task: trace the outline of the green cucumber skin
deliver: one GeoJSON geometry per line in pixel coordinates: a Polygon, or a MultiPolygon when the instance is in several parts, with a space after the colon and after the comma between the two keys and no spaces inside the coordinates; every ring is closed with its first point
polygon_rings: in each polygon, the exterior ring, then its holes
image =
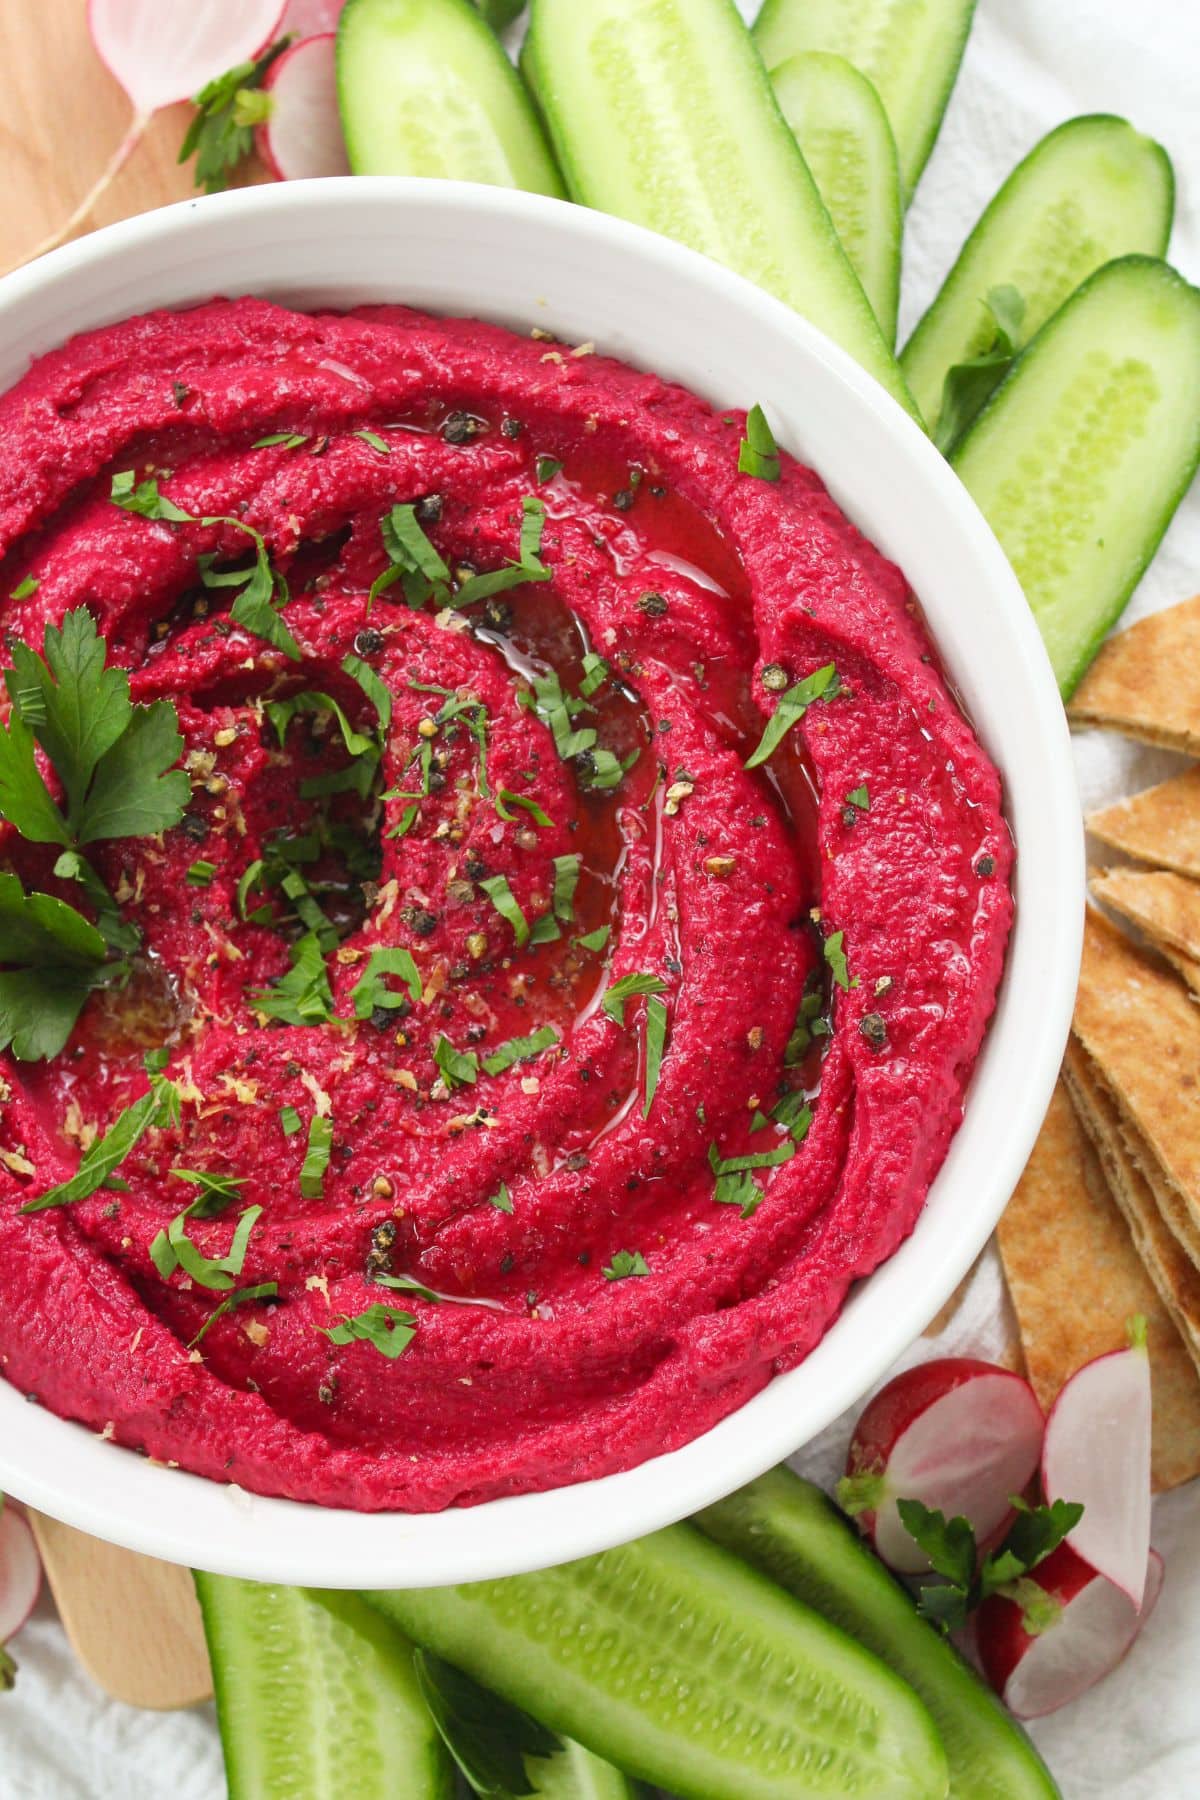
{"type": "Polygon", "coordinates": [[[1087,276],[1106,262],[1125,254],[1164,255],[1170,235],[1174,204],[1174,177],[1169,157],[1160,145],[1138,133],[1126,120],[1110,115],[1081,115],[1050,131],[1017,165],[981,215],[933,303],[916,326],[900,357],[911,388],[930,424],[936,423],[947,369],[984,351],[991,343],[991,326],[982,301],[993,286],[1014,284],[1026,303],[1022,334],[1027,342],[1087,276]]]}
{"type": "Polygon", "coordinates": [[[841,244],[733,0],[535,0],[522,62],[548,127],[572,199],[650,228],[714,258],[789,304],[854,356],[914,417],[918,416],[896,362],[841,244]]]}
{"type": "Polygon", "coordinates": [[[875,1658],[769,1581],[686,1526],[678,1526],[576,1563],[530,1575],[448,1589],[370,1593],[365,1596],[404,1632],[557,1731],[685,1800],[938,1800],[948,1792],[945,1756],[929,1715],[910,1689],[875,1658]]]}
{"type": "Polygon", "coordinates": [[[410,1644],[356,1595],[271,1586],[196,1572],[194,1576],[210,1654],[230,1800],[391,1800],[397,1793],[397,1770],[403,1770],[405,1800],[453,1800],[453,1767],[418,1692],[410,1644]]]}
{"type": "Polygon", "coordinates": [[[566,1740],[562,1752],[547,1759],[527,1759],[527,1771],[537,1794],[547,1800],[646,1800],[645,1791],[611,1764],[574,1741],[566,1740]]]}
{"type": "Polygon", "coordinates": [[[952,1647],[918,1616],[911,1599],[821,1490],[780,1467],[699,1515],[694,1522],[717,1542],[742,1557],[863,1644],[915,1687],[936,1722],[950,1762],[950,1800],[1058,1800],[1059,1790],[1026,1735],[952,1647]]]}
{"type": "Polygon", "coordinates": [[[397,174],[476,181],[562,197],[565,191],[540,124],[518,74],[490,26],[470,0],[347,0],[338,25],[336,52],[338,99],[350,165],[354,174],[397,174]]]}
{"type": "Polygon", "coordinates": [[[765,0],[753,30],[765,64],[771,71],[796,52],[814,50],[840,54],[872,81],[880,97],[896,140],[905,195],[910,199],[935,142],[960,67],[975,9],[975,0],[765,0]]]}
{"type": "Polygon", "coordinates": [[[1091,276],[1037,334],[951,453],[951,461],[1008,555],[1043,635],[1064,701],[1071,694],[1140,579],[1200,464],[1200,293],[1164,261],[1132,255],[1110,262],[1091,276]]]}
{"type": "Polygon", "coordinates": [[[895,342],[900,282],[900,254],[903,214],[898,158],[894,137],[877,93],[869,80],[843,58],[826,52],[805,52],[788,59],[772,72],[771,80],[782,114],[793,131],[847,255],[867,295],[888,345],[895,342]]]}

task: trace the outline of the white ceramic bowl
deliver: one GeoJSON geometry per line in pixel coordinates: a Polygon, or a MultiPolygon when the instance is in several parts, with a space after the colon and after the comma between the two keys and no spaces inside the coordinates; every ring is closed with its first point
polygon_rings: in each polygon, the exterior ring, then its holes
{"type": "Polygon", "coordinates": [[[819,471],[846,512],[907,573],[983,742],[1002,771],[1018,852],[1016,921],[1000,1002],[973,1079],[966,1116],[910,1240],[851,1295],[839,1319],[809,1359],[687,1447],[601,1480],[434,1515],[364,1515],[256,1496],[150,1463],[30,1404],[0,1380],[0,1489],[90,1533],[166,1559],[253,1578],[336,1587],[436,1585],[514,1573],[575,1558],[658,1527],[713,1501],[796,1450],[870,1387],[942,1306],[987,1239],[1020,1173],[1046,1108],[1065,1041],[1078,969],[1084,890],[1082,831],[1065,719],[1038,633],[1004,555],[956,477],[913,422],[849,357],[786,307],[710,261],[636,227],[566,204],[488,187],[362,177],[261,187],[170,207],[75,242],[0,283],[0,392],[22,375],[30,359],[77,332],[150,309],[251,292],[305,308],[393,300],[496,320],[526,331],[535,323],[682,382],[719,406],[765,402],[782,444],[819,471]]]}

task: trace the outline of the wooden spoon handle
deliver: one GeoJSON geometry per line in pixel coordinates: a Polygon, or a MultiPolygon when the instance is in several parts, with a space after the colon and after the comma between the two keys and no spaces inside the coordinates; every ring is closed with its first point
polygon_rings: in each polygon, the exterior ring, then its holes
{"type": "Polygon", "coordinates": [[[113,1698],[144,1708],[170,1711],[212,1698],[212,1683],[201,1618],[189,1571],[97,1540],[31,1509],[28,1514],[66,1634],[79,1660],[92,1678],[113,1698]]]}

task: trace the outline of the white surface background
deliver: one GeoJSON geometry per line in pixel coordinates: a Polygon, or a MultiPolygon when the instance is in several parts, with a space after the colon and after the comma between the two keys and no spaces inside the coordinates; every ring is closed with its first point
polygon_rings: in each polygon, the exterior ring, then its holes
{"type": "MultiPolygon", "coordinates": [[[[1171,258],[1195,282],[1200,278],[1200,6],[1189,0],[980,0],[977,18],[942,134],[908,218],[900,338],[929,302],[979,211],[1018,158],[1050,127],[1080,112],[1118,111],[1163,142],[1174,160],[1179,191],[1171,258]]],[[[1167,1581],[1158,1609],[1129,1661],[1092,1694],[1034,1730],[1067,1800],[1175,1800],[1200,1791],[1200,1711],[1195,1680],[1200,1658],[1200,1482],[1156,1502],[1154,1540],[1167,1559],[1167,1581]]],[[[219,1800],[225,1790],[212,1708],[161,1716],[109,1703],[76,1666],[46,1601],[14,1646],[20,1668],[17,1689],[0,1699],[0,1797],[11,1800],[219,1800]]],[[[1200,589],[1200,492],[1192,491],[1130,608],[1128,620],[1200,589]]],[[[1077,739],[1081,786],[1089,807],[1161,777],[1173,760],[1096,733],[1077,739]]],[[[970,1299],[936,1347],[941,1353],[995,1353],[1011,1331],[995,1254],[988,1253],[973,1284],[970,1299]]],[[[850,1420],[795,1460],[822,1481],[837,1475],[850,1420]]],[[[751,17],[757,0],[738,0],[751,17]]],[[[908,1360],[931,1353],[923,1343],[908,1360]]]]}

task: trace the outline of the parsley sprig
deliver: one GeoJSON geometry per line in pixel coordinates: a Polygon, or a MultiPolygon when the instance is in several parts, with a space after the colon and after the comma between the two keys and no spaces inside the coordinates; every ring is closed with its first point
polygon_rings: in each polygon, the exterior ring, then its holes
{"type": "Polygon", "coordinates": [[[227,188],[230,173],[249,155],[253,145],[254,128],[270,115],[272,97],[261,88],[264,75],[292,40],[287,35],[270,46],[259,58],[237,64],[205,85],[193,98],[197,110],[185,135],[176,161],[182,164],[195,154],[194,184],[210,194],[227,188]]]}

